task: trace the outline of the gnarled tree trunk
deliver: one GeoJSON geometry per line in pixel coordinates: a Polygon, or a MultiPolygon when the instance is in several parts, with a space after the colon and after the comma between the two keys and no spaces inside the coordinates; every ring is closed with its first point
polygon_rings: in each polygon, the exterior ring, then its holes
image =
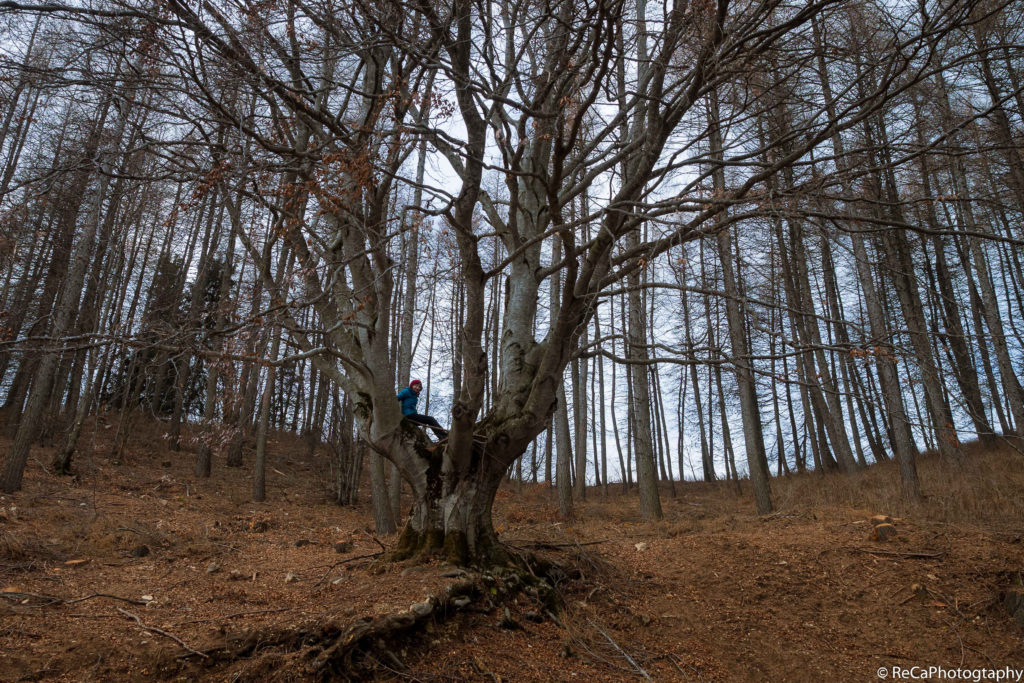
{"type": "Polygon", "coordinates": [[[445,470],[445,457],[440,451],[420,446],[424,468],[412,482],[414,503],[394,554],[395,560],[418,555],[437,554],[456,564],[494,565],[504,562],[507,556],[497,537],[492,524],[492,505],[506,469],[494,465],[495,460],[487,458],[487,446],[474,441],[472,448],[470,469],[462,472],[445,470]]]}

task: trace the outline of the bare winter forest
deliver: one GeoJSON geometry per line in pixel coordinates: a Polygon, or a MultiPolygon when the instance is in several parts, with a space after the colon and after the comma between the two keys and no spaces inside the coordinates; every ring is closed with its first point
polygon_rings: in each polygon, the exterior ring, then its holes
{"type": "MultiPolygon", "coordinates": [[[[81,482],[161,480],[247,505],[285,500],[294,485],[326,516],[372,510],[372,538],[389,537],[389,559],[482,568],[531,565],[503,538],[510,494],[568,524],[607,518],[610,497],[639,523],[671,523],[690,491],[718,491],[753,519],[777,520],[800,495],[874,512],[928,510],[951,523],[961,516],[933,508],[960,480],[990,506],[957,503],[965,514],[1017,524],[1024,421],[1024,5],[1002,0],[628,0],[384,0],[72,0],[68,4],[10,0],[0,3],[0,410],[3,503],[24,506],[53,487],[82,493],[81,482]],[[405,419],[396,393],[422,379],[417,409],[451,430],[442,437],[405,419]],[[868,478],[892,497],[827,496],[868,478]],[[924,459],[944,475],[919,476],[924,459]]],[[[602,630],[626,662],[624,677],[648,673],[602,630]]],[[[581,543],[559,527],[548,551],[581,543]]],[[[29,551],[11,534],[11,557],[29,551]]]]}

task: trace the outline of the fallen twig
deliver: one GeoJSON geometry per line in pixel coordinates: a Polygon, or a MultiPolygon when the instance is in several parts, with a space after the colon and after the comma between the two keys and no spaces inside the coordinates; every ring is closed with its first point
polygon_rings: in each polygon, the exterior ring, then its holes
{"type": "Polygon", "coordinates": [[[66,599],[54,595],[20,592],[3,592],[0,596],[17,601],[21,601],[27,599],[37,599],[46,601],[40,604],[26,605],[32,607],[43,607],[58,604],[73,604],[100,597],[113,599],[139,605],[147,605],[146,601],[139,600],[103,593],[94,593],[80,598],[66,599]]]}
{"type": "Polygon", "coordinates": [[[637,664],[633,658],[626,652],[599,626],[591,620],[588,619],[589,624],[598,631],[627,661],[644,679],[653,683],[653,679],[649,676],[645,670],[637,664]]]}
{"type": "Polygon", "coordinates": [[[586,542],[556,543],[541,541],[524,541],[522,545],[515,546],[520,548],[543,549],[551,549],[572,548],[589,546],[607,543],[610,539],[601,540],[586,542]]]}
{"type": "Polygon", "coordinates": [[[131,604],[141,605],[146,606],[147,601],[123,597],[111,594],[101,593],[95,593],[84,597],[64,601],[65,604],[72,604],[85,601],[96,598],[107,598],[127,602],[131,604]]]}
{"type": "MultiPolygon", "coordinates": [[[[686,674],[680,665],[681,658],[673,653],[666,653],[665,656],[681,675],[686,676],[686,674]]],[[[697,676],[698,680],[703,681],[704,679],[699,670],[694,666],[684,662],[685,666],[693,671],[693,674],[697,676]]]]}
{"type": "Polygon", "coordinates": [[[856,546],[846,546],[847,549],[878,555],[899,557],[913,559],[940,559],[946,555],[946,551],[894,551],[856,546]]]}
{"type": "Polygon", "coordinates": [[[568,630],[563,622],[559,618],[552,610],[545,610],[545,613],[552,622],[556,624],[560,629],[564,630],[568,630]]]}
{"type": "Polygon", "coordinates": [[[176,636],[162,629],[144,624],[138,616],[118,606],[117,611],[134,620],[140,628],[147,631],[151,631],[157,633],[174,641],[192,654],[208,659],[209,655],[191,648],[176,636]]]}
{"type": "Polygon", "coordinates": [[[25,592],[10,591],[0,592],[0,597],[4,597],[19,603],[31,599],[35,599],[44,600],[45,602],[37,604],[24,605],[28,607],[43,607],[55,604],[60,604],[64,602],[62,598],[50,595],[25,592]]]}
{"type": "Polygon", "coordinates": [[[368,554],[360,555],[345,559],[329,565],[324,575],[317,583],[313,584],[314,589],[326,582],[332,570],[337,567],[357,560],[379,557],[386,552],[383,550],[378,552],[368,554]]]}
{"type": "Polygon", "coordinates": [[[223,616],[177,622],[175,626],[188,625],[223,620],[227,620],[243,616],[258,614],[276,613],[290,611],[296,608],[292,607],[287,607],[283,608],[244,611],[223,616]]]}
{"type": "Polygon", "coordinates": [[[332,568],[344,564],[358,560],[378,557],[384,554],[387,550],[382,550],[382,551],[360,555],[347,558],[332,565],[332,568]]]}
{"type": "Polygon", "coordinates": [[[950,600],[940,593],[926,586],[923,586],[924,591],[934,600],[944,604],[952,609],[963,621],[967,621],[968,617],[959,610],[958,606],[954,600],[950,600]]]}
{"type": "MultiPolygon", "coordinates": [[[[386,552],[387,548],[376,536],[367,532],[363,532],[381,548],[381,553],[386,552]]],[[[358,559],[356,558],[350,558],[353,559],[358,559]]]]}

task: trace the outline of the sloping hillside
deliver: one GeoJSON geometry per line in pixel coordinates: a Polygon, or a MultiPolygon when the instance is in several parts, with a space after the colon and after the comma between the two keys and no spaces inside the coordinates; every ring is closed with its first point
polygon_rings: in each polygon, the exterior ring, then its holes
{"type": "MultiPolygon", "coordinates": [[[[1005,609],[1003,594],[1019,583],[1024,564],[1021,456],[1011,450],[975,454],[961,471],[928,457],[920,463],[927,501],[910,510],[899,504],[895,470],[880,466],[852,477],[807,475],[774,482],[778,513],[759,518],[732,484],[676,484],[676,497],[663,490],[666,519],[656,524],[640,522],[634,496],[591,489],[574,523],[557,519],[554,497],[544,488],[510,486],[500,494],[495,519],[502,538],[516,551],[559,563],[540,584],[499,573],[481,576],[446,566],[381,563],[381,554],[396,538],[376,538],[367,508],[341,508],[329,502],[325,464],[280,456],[273,463],[269,502],[249,503],[246,471],[216,465],[211,480],[194,480],[189,453],[170,453],[155,435],[118,467],[107,463],[100,439],[73,479],[54,477],[33,462],[23,492],[0,498],[0,680],[112,680],[116,679],[307,680],[327,671],[386,680],[738,680],[875,680],[878,667],[1024,668],[1023,628],[1005,609]],[[897,535],[883,543],[872,539],[871,515],[891,514],[897,535]],[[339,637],[359,644],[348,653],[337,649],[339,637]]],[[[304,452],[298,443],[272,442],[272,453],[304,452]]]]}

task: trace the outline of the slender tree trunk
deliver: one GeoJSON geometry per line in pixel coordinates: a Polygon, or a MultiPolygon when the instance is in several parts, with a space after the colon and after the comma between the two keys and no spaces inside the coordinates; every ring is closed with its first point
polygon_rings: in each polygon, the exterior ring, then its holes
{"type": "MultiPolygon", "coordinates": [[[[657,477],[650,412],[651,400],[646,368],[648,360],[645,318],[639,287],[639,272],[635,269],[627,278],[629,289],[629,313],[627,359],[632,362],[631,383],[633,398],[630,402],[629,409],[634,427],[634,444],[636,456],[637,480],[639,486],[641,514],[644,519],[651,520],[661,519],[663,515],[657,485],[657,477]]],[[[627,242],[634,247],[639,243],[639,235],[635,233],[627,242]]]]}
{"type": "MultiPolygon", "coordinates": [[[[966,239],[982,303],[981,311],[990,335],[987,342],[996,358],[1003,389],[1013,419],[1015,432],[1019,436],[1024,435],[1024,392],[1013,365],[1006,338],[1001,310],[989,270],[988,261],[980,239],[969,235],[966,239]]],[[[963,161],[959,158],[954,164],[953,173],[954,191],[961,199],[957,202],[967,230],[973,235],[986,232],[975,219],[973,208],[966,198],[968,191],[963,161]]]]}
{"type": "MultiPolygon", "coordinates": [[[[587,436],[586,429],[587,423],[586,400],[587,376],[585,360],[576,359],[572,362],[574,385],[574,401],[575,435],[576,475],[574,489],[575,496],[581,501],[586,499],[587,469],[587,450],[586,446],[587,436]]],[[[587,335],[585,331],[581,338],[581,344],[584,348],[587,343],[587,335]]]]}
{"type": "MultiPolygon", "coordinates": [[[[718,230],[716,241],[725,294],[725,303],[733,366],[739,393],[746,457],[756,505],[759,514],[769,514],[773,508],[767,471],[768,466],[755,381],[751,366],[752,360],[747,343],[744,304],[734,270],[733,248],[730,230],[725,227],[718,230]]],[[[725,193],[722,144],[716,92],[709,99],[709,125],[711,129],[711,154],[713,163],[718,162],[713,171],[713,180],[716,196],[725,193]]]]}
{"type": "MultiPolygon", "coordinates": [[[[256,444],[252,476],[252,493],[254,502],[263,502],[266,498],[266,481],[267,439],[271,418],[273,396],[276,385],[276,365],[270,365],[267,369],[266,378],[260,399],[255,438],[256,444]]],[[[294,251],[286,245],[278,255],[277,272],[277,282],[288,283],[295,259],[294,251]]],[[[279,354],[282,330],[276,325],[271,333],[272,337],[268,356],[271,361],[277,361],[279,354]]],[[[271,303],[281,303],[287,296],[288,291],[286,283],[279,292],[272,292],[271,303]]]]}
{"type": "MultiPolygon", "coordinates": [[[[269,428],[272,398],[275,386],[276,367],[270,365],[267,369],[267,374],[263,392],[261,396],[257,421],[256,442],[256,451],[253,465],[252,492],[253,501],[262,502],[266,500],[266,481],[267,439],[269,428]]],[[[270,352],[270,357],[276,359],[279,350],[280,336],[280,331],[276,330],[273,335],[270,352]]]]}
{"type": "Polygon", "coordinates": [[[556,482],[559,504],[559,513],[563,519],[572,519],[574,512],[572,479],[571,474],[572,448],[566,396],[564,386],[564,380],[560,380],[557,388],[558,400],[554,418],[554,422],[557,458],[556,463],[556,482]]]}
{"type": "MultiPolygon", "coordinates": [[[[568,411],[568,404],[564,384],[564,376],[557,379],[557,402],[552,424],[554,431],[554,443],[556,450],[556,470],[555,474],[560,516],[565,519],[571,519],[573,515],[573,490],[571,472],[571,465],[573,458],[568,411]]],[[[561,288],[560,275],[556,272],[550,279],[550,308],[552,321],[559,316],[561,302],[561,288]]],[[[552,240],[552,262],[557,262],[561,257],[561,238],[556,234],[552,240]]]]}
{"type": "MultiPolygon", "coordinates": [[[[197,477],[207,478],[211,475],[212,459],[212,442],[215,432],[214,421],[218,396],[219,362],[214,357],[207,362],[208,367],[204,401],[203,424],[204,433],[199,446],[194,472],[197,477]]],[[[219,290],[216,305],[214,328],[216,337],[211,350],[219,353],[222,348],[222,335],[215,332],[224,328],[227,315],[227,307],[231,281],[234,265],[235,237],[236,231],[242,229],[240,216],[232,211],[230,232],[226,254],[220,270],[219,290]]]]}
{"type": "MultiPolygon", "coordinates": [[[[915,461],[917,453],[902,396],[891,337],[886,325],[880,297],[873,278],[864,238],[858,230],[850,230],[850,237],[858,280],[861,286],[868,315],[870,333],[872,338],[870,347],[877,366],[883,400],[891,429],[892,443],[900,471],[903,493],[908,499],[917,500],[921,496],[915,461]]],[[[828,114],[834,117],[836,112],[827,69],[824,61],[825,55],[822,45],[818,21],[813,21],[812,26],[814,38],[818,48],[819,73],[823,96],[828,114]]],[[[831,137],[841,171],[847,167],[844,143],[837,129],[831,137]]],[[[844,186],[844,193],[853,199],[853,194],[849,186],[844,186]]]]}
{"type": "MultiPolygon", "coordinates": [[[[926,323],[923,316],[923,306],[916,283],[912,278],[914,272],[909,243],[903,229],[893,229],[885,233],[886,252],[890,271],[921,373],[926,402],[933,422],[938,449],[944,457],[959,461],[962,455],[949,406],[943,400],[939,388],[940,378],[928,338],[926,323]]],[[[887,200],[889,210],[899,225],[906,222],[899,209],[899,199],[887,149],[888,141],[884,128],[880,127],[877,132],[882,146],[882,155],[887,162],[884,185],[881,177],[876,179],[876,188],[879,198],[887,200]]],[[[866,133],[870,144],[875,135],[870,126],[865,124],[866,133]]]]}
{"type": "MultiPolygon", "coordinates": [[[[215,202],[217,198],[216,186],[210,193],[206,206],[206,222],[203,231],[203,238],[200,257],[197,268],[196,277],[191,290],[191,296],[187,324],[190,330],[196,330],[201,315],[202,295],[202,286],[206,279],[212,245],[216,244],[219,233],[219,224],[215,225],[215,202]]],[[[192,353],[183,353],[176,363],[177,369],[175,380],[174,401],[169,429],[169,444],[172,451],[180,449],[181,427],[184,418],[186,390],[192,373],[192,353]]],[[[197,229],[201,224],[201,219],[197,224],[197,229]]]]}
{"type": "MultiPolygon", "coordinates": [[[[35,439],[54,384],[54,376],[60,357],[59,351],[48,351],[43,353],[28,398],[27,404],[20,418],[11,449],[5,464],[0,489],[7,493],[20,490],[25,466],[31,445],[35,439]]],[[[59,292],[51,326],[51,336],[58,340],[69,330],[77,311],[78,303],[100,221],[87,221],[85,230],[80,239],[74,253],[67,276],[59,292]]],[[[85,150],[85,165],[91,169],[97,162],[95,157],[99,148],[99,140],[110,104],[109,99],[102,109],[85,150]]],[[[77,207],[74,212],[68,211],[65,218],[73,225],[77,212],[77,207]]],[[[81,177],[83,187],[89,171],[85,171],[81,177]]],[[[103,198],[96,196],[93,202],[102,202],[103,198]]]]}

